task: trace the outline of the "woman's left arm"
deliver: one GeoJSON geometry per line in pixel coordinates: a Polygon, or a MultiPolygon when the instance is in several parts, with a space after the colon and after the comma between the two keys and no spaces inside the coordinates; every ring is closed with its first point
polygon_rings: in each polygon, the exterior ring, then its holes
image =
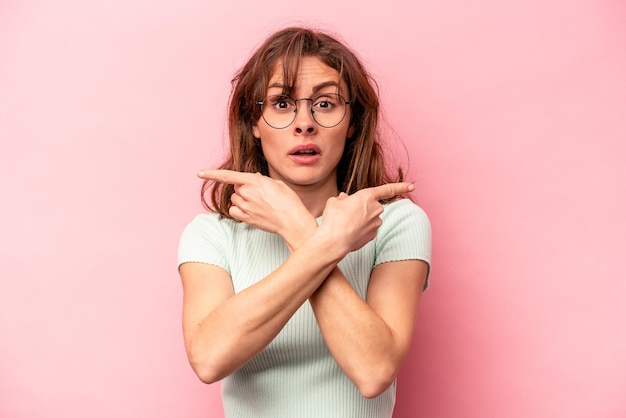
{"type": "Polygon", "coordinates": [[[383,263],[374,268],[371,274],[367,297],[365,301],[357,294],[337,267],[310,298],[310,302],[329,350],[341,368],[365,397],[375,397],[385,391],[393,382],[409,350],[411,344],[417,309],[429,268],[426,262],[418,260],[407,260],[383,263]]]}

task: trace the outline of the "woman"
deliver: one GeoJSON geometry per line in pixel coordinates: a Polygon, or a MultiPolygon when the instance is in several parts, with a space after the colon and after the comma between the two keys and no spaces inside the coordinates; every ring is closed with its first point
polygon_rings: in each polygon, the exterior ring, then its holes
{"type": "Polygon", "coordinates": [[[226,417],[360,417],[391,417],[395,398],[395,378],[410,347],[419,298],[427,282],[430,253],[430,226],[425,213],[408,199],[400,198],[414,189],[412,184],[403,182],[400,169],[395,180],[386,172],[377,130],[379,103],[373,83],[357,58],[348,48],[327,34],[303,28],[289,28],[271,35],[234,78],[229,110],[230,156],[219,170],[203,170],[203,200],[210,213],[197,216],[184,231],[179,248],[179,270],[184,287],[183,328],[186,350],[193,369],[204,383],[220,381],[226,417]]]}

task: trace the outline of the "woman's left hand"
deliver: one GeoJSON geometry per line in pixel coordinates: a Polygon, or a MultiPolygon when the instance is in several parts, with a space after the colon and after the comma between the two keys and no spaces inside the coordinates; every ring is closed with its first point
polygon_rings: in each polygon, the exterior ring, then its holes
{"type": "Polygon", "coordinates": [[[292,248],[297,245],[315,230],[317,224],[296,193],[283,182],[257,173],[247,173],[228,170],[203,170],[198,173],[198,177],[217,182],[233,184],[236,192],[231,195],[232,205],[229,210],[230,215],[235,219],[268,232],[276,233],[282,236],[292,248]]]}

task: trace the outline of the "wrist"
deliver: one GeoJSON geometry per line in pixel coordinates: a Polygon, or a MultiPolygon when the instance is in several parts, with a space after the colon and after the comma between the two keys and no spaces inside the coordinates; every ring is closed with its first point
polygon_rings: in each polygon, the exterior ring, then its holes
{"type": "Polygon", "coordinates": [[[314,232],[312,239],[314,239],[322,249],[322,251],[332,255],[335,262],[339,262],[341,260],[351,251],[348,245],[344,241],[343,237],[339,234],[331,227],[323,223],[318,226],[314,232]]]}
{"type": "Polygon", "coordinates": [[[316,220],[308,213],[304,216],[299,218],[289,223],[288,227],[282,229],[279,234],[284,239],[291,251],[293,251],[299,247],[310,237],[314,234],[318,226],[316,220]]]}

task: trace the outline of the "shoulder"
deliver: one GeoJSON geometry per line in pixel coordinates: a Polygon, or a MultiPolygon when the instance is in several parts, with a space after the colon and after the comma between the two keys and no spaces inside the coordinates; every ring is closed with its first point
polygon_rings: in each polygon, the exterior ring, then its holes
{"type": "MultiPolygon", "coordinates": [[[[178,261],[179,265],[185,262],[202,262],[209,263],[211,258],[217,256],[221,259],[225,259],[229,251],[229,243],[233,236],[237,223],[216,213],[204,213],[196,216],[187,224],[182,233],[179,242],[178,261]]],[[[212,263],[222,265],[222,263],[212,263]]]]}
{"type": "Polygon", "coordinates": [[[409,199],[401,199],[385,205],[381,218],[383,222],[378,231],[375,241],[378,260],[390,261],[394,260],[415,258],[430,261],[432,241],[432,234],[430,221],[424,210],[409,199]]]}
{"type": "Polygon", "coordinates": [[[187,227],[207,227],[216,226],[229,223],[227,222],[233,222],[233,221],[220,215],[219,213],[210,212],[196,215],[188,224],[187,227]]]}
{"type": "Polygon", "coordinates": [[[430,221],[425,211],[419,206],[409,199],[400,199],[384,205],[384,211],[381,217],[384,223],[413,223],[430,229],[430,221]]]}
{"type": "MultiPolygon", "coordinates": [[[[401,199],[385,205],[381,218],[383,222],[378,232],[375,242],[376,257],[375,266],[389,261],[420,260],[425,262],[430,266],[432,247],[432,234],[430,221],[425,211],[409,199],[401,199]]],[[[424,289],[428,286],[428,277],[424,289]]]]}
{"type": "Polygon", "coordinates": [[[216,237],[223,236],[230,236],[236,229],[240,228],[241,223],[223,216],[218,213],[209,212],[196,215],[186,226],[183,232],[183,237],[187,234],[195,234],[208,235],[216,237]]]}

